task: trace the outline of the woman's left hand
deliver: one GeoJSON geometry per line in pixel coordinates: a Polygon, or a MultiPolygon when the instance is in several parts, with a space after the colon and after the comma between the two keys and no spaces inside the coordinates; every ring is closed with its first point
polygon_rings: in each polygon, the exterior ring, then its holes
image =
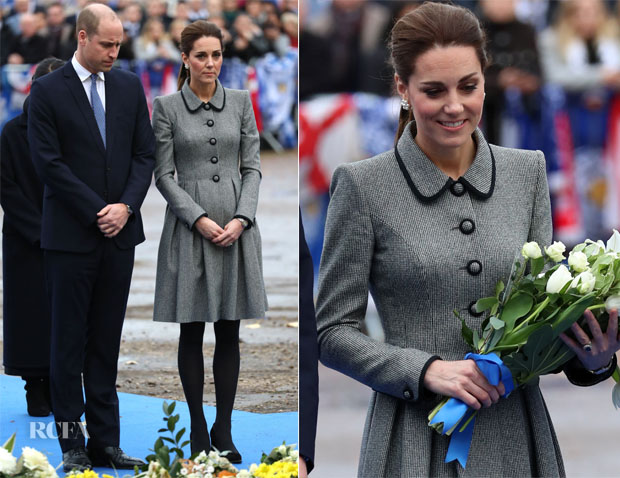
{"type": "Polygon", "coordinates": [[[244,229],[243,226],[239,220],[234,217],[224,228],[224,232],[212,239],[212,242],[216,245],[223,247],[231,246],[240,236],[244,229]]]}
{"type": "Polygon", "coordinates": [[[591,338],[576,322],[571,327],[574,335],[577,341],[562,333],[560,337],[568,347],[572,349],[586,369],[592,371],[600,369],[608,365],[611,361],[614,355],[620,348],[620,337],[618,331],[618,310],[612,309],[609,313],[609,319],[607,329],[605,333],[603,333],[599,324],[591,311],[586,309],[584,316],[592,336],[591,338]]]}

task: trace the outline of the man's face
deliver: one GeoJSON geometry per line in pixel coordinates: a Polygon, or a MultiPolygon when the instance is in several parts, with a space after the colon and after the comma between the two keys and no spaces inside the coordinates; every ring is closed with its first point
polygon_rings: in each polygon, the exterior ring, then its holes
{"type": "Polygon", "coordinates": [[[122,23],[118,20],[101,19],[97,32],[89,37],[83,29],[78,34],[78,46],[81,53],[81,58],[84,67],[92,73],[105,72],[110,71],[118,55],[120,46],[123,39],[123,30],[122,23]]]}
{"type": "Polygon", "coordinates": [[[64,21],[65,17],[64,12],[62,7],[58,5],[49,7],[47,14],[47,22],[49,26],[54,27],[60,26],[64,21]]]}

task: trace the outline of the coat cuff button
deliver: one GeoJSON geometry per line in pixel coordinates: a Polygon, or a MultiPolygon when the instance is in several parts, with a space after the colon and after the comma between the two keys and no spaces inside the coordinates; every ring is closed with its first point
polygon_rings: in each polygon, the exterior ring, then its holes
{"type": "Polygon", "coordinates": [[[410,400],[413,398],[413,394],[412,394],[411,390],[407,389],[403,392],[403,396],[405,400],[410,400]]]}

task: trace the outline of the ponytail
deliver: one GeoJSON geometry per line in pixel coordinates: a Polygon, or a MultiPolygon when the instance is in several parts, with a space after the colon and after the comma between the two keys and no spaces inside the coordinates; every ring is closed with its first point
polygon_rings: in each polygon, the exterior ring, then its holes
{"type": "Polygon", "coordinates": [[[399,122],[397,132],[395,139],[395,144],[397,144],[405,129],[406,125],[410,122],[414,122],[412,126],[412,133],[415,138],[417,131],[413,115],[413,111],[411,107],[407,110],[401,107],[399,117],[399,122]]]}
{"type": "Polygon", "coordinates": [[[177,84],[178,90],[179,92],[181,90],[186,80],[186,79],[190,77],[190,73],[188,68],[185,68],[185,64],[183,63],[182,62],[178,75],[178,80],[177,84]]]}

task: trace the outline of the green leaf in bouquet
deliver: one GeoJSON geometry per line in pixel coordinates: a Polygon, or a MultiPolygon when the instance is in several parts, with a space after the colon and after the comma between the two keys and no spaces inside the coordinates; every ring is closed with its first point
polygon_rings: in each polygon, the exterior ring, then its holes
{"type": "Polygon", "coordinates": [[[494,316],[491,316],[489,320],[491,327],[495,330],[499,330],[505,327],[505,321],[501,320],[494,316]]]}
{"type": "Polygon", "coordinates": [[[185,432],[186,430],[186,428],[185,427],[178,431],[175,437],[175,441],[178,443],[185,432]]]}
{"type": "Polygon", "coordinates": [[[552,328],[549,324],[543,324],[540,328],[531,334],[521,351],[510,354],[503,358],[504,363],[513,373],[518,383],[523,384],[536,380],[539,376],[557,369],[569,360],[574,354],[562,341],[557,339],[552,328]]]}
{"type": "Polygon", "coordinates": [[[461,318],[461,334],[465,342],[473,349],[474,349],[473,335],[473,331],[467,325],[464,318],[461,318]]]}
{"type": "Polygon", "coordinates": [[[169,406],[167,402],[164,400],[162,405],[163,411],[166,416],[169,416],[170,414],[169,410],[169,406]]]}
{"type": "Polygon", "coordinates": [[[170,416],[174,411],[176,406],[176,402],[174,401],[169,405],[168,410],[170,416]]]}
{"type": "Polygon", "coordinates": [[[170,465],[170,461],[169,450],[167,446],[162,446],[164,447],[159,448],[156,453],[159,463],[167,469],[168,469],[170,465]]]}
{"type": "Polygon", "coordinates": [[[533,297],[527,294],[517,293],[511,297],[505,305],[501,313],[501,318],[506,325],[506,330],[509,331],[515,327],[516,320],[528,314],[533,304],[533,297]]]}
{"type": "Polygon", "coordinates": [[[182,466],[181,462],[177,461],[176,461],[170,470],[169,474],[171,477],[182,476],[180,473],[182,466]]]}
{"type": "Polygon", "coordinates": [[[500,279],[496,285],[495,290],[495,296],[498,300],[499,302],[500,298],[500,294],[504,291],[505,287],[504,283],[500,279]]]}
{"type": "Polygon", "coordinates": [[[582,297],[575,302],[564,309],[552,323],[552,330],[555,338],[561,333],[565,331],[576,321],[582,316],[585,311],[593,302],[595,298],[595,293],[593,292],[582,297]]]}
{"type": "Polygon", "coordinates": [[[7,440],[2,446],[5,449],[10,453],[11,453],[12,455],[15,444],[16,438],[16,432],[14,432],[7,440]]]}
{"type": "Polygon", "coordinates": [[[545,261],[544,257],[541,256],[541,257],[534,259],[531,260],[530,273],[534,277],[538,275],[543,269],[545,261]]]}
{"type": "Polygon", "coordinates": [[[478,313],[481,313],[486,311],[490,309],[499,303],[498,299],[495,297],[487,297],[478,300],[475,306],[478,313]]]}
{"type": "Polygon", "coordinates": [[[529,336],[544,325],[544,322],[534,322],[511,332],[505,331],[504,336],[496,348],[496,350],[503,350],[522,346],[526,343],[529,336]]]}
{"type": "Polygon", "coordinates": [[[170,451],[176,453],[176,455],[180,458],[184,458],[184,453],[182,449],[177,447],[173,447],[170,451]]]}
{"type": "MultiPolygon", "coordinates": [[[[161,437],[158,437],[155,442],[154,445],[154,450],[156,454],[160,448],[164,447],[163,441],[161,437]]],[[[163,431],[168,431],[166,430],[165,430],[163,431]]]]}
{"type": "Polygon", "coordinates": [[[172,432],[174,431],[176,423],[179,421],[180,417],[181,416],[177,414],[169,418],[168,423],[168,430],[172,432]]]}
{"type": "Polygon", "coordinates": [[[481,340],[478,332],[475,328],[473,331],[473,336],[472,338],[473,344],[475,351],[479,352],[481,349],[481,340]]]}
{"type": "Polygon", "coordinates": [[[185,447],[189,445],[190,444],[190,440],[188,440],[184,441],[184,442],[179,445],[184,448],[185,447]]]}

